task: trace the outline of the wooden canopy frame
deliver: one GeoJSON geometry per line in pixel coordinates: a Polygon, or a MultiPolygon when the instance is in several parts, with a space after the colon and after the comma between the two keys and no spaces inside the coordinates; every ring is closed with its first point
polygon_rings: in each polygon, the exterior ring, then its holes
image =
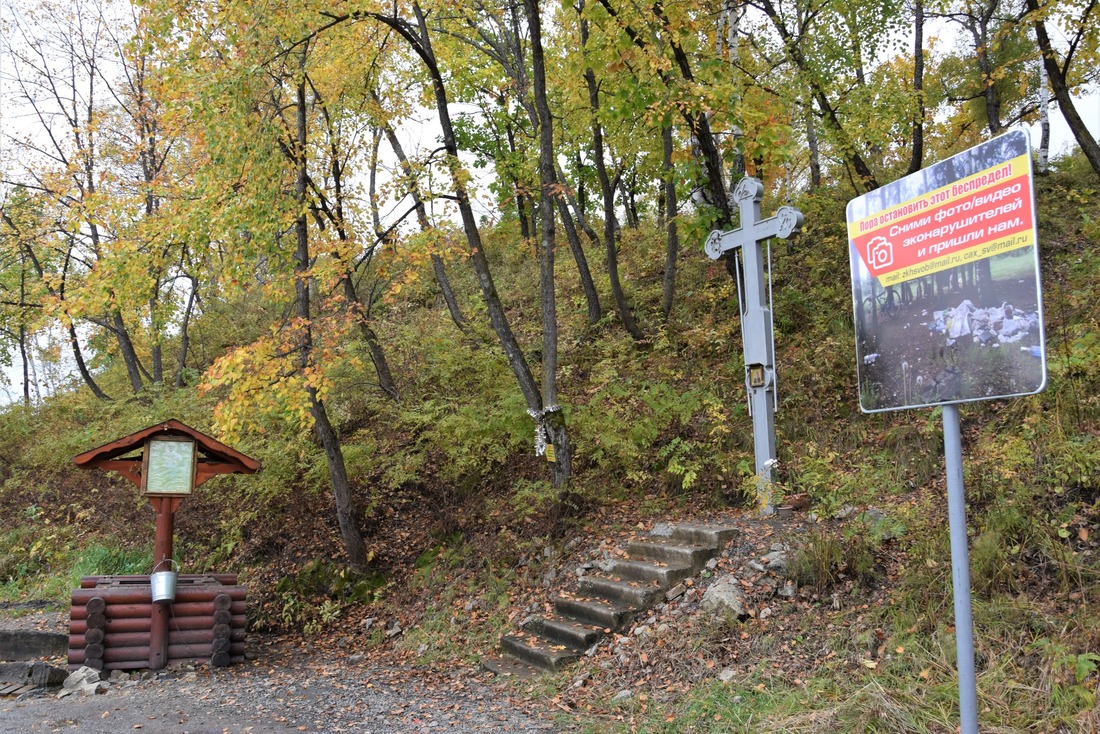
{"type": "MultiPolygon", "coordinates": [[[[259,462],[174,419],[170,419],[76,456],[73,460],[79,468],[117,471],[144,491],[142,474],[149,441],[158,437],[184,438],[194,441],[198,456],[195,466],[193,488],[218,475],[236,473],[252,474],[260,469],[259,462]],[[137,456],[126,455],[141,450],[137,456]]],[[[173,556],[174,515],[185,495],[146,495],[156,514],[153,556],[153,572],[166,569],[162,567],[167,563],[170,570],[173,556]]],[[[168,637],[170,604],[151,604],[149,668],[155,670],[162,669],[168,663],[168,637]]]]}
{"type": "Polygon", "coordinates": [[[159,436],[173,436],[186,437],[194,440],[199,454],[194,485],[196,487],[217,475],[236,473],[252,474],[259,470],[260,462],[175,419],[171,419],[75,456],[73,462],[82,469],[99,469],[118,472],[136,485],[142,488],[142,456],[125,457],[130,453],[139,449],[144,453],[146,443],[149,439],[159,436]]]}

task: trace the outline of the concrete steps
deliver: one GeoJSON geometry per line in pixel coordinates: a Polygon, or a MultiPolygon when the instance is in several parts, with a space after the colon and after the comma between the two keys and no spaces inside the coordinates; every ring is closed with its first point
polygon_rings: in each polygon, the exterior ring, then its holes
{"type": "Polygon", "coordinates": [[[636,607],[599,599],[579,599],[559,596],[555,600],[555,612],[567,618],[571,618],[583,624],[593,625],[602,629],[614,631],[627,625],[640,609],[636,607]]]}
{"type": "Polygon", "coordinates": [[[581,655],[581,651],[575,650],[556,642],[547,640],[540,635],[529,634],[522,637],[514,635],[504,635],[501,640],[501,647],[503,651],[527,664],[540,669],[553,671],[559,669],[581,655]]]}
{"type": "Polygon", "coordinates": [[[555,616],[548,618],[537,617],[528,621],[520,634],[502,636],[500,644],[501,655],[483,660],[484,668],[500,674],[528,677],[542,671],[556,671],[578,658],[606,634],[623,628],[641,613],[658,603],[668,590],[682,581],[695,575],[736,536],[737,530],[731,527],[675,524],[659,526],[647,537],[629,542],[625,558],[612,561],[604,573],[581,577],[576,594],[563,594],[554,599],[555,616]]]}
{"type": "Polygon", "coordinates": [[[604,633],[602,626],[594,626],[576,619],[557,618],[539,618],[529,623],[526,629],[537,634],[546,639],[563,645],[574,650],[586,650],[600,640],[604,633]]]}

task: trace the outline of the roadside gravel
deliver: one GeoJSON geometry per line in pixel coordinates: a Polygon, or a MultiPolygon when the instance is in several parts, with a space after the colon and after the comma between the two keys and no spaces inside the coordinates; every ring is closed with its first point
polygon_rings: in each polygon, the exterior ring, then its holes
{"type": "MultiPolygon", "coordinates": [[[[291,639],[250,638],[250,660],[243,664],[215,670],[202,666],[182,667],[111,683],[107,693],[88,696],[77,694],[58,700],[55,691],[40,691],[15,699],[0,699],[0,732],[7,734],[58,732],[109,734],[138,731],[172,734],[265,734],[287,732],[353,732],[365,734],[417,734],[433,732],[471,732],[477,734],[508,734],[514,732],[552,732],[560,730],[537,705],[509,699],[510,690],[492,677],[473,668],[436,671],[427,668],[381,667],[353,654],[316,652],[295,647],[291,639]]],[[[57,628],[58,618],[48,615],[36,615],[0,620],[0,628],[57,628]]]]}

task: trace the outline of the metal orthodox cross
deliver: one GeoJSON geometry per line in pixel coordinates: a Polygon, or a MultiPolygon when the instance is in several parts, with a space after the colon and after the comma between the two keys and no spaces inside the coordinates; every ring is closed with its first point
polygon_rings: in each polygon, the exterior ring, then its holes
{"type": "Polygon", "coordinates": [[[712,231],[705,245],[705,252],[712,259],[718,260],[724,253],[740,248],[743,273],[743,294],[740,279],[738,286],[746,381],[754,435],[755,467],[761,504],[765,515],[774,512],[771,499],[772,470],[776,462],[776,446],[774,417],[776,402],[775,392],[774,337],[770,285],[770,261],[765,282],[765,254],[761,243],[773,237],[785,239],[800,231],[803,221],[801,212],[790,206],[781,207],[773,217],[760,220],[760,203],[764,190],[762,182],[747,176],[739,182],[730,198],[740,209],[741,228],[724,232],[712,231]]]}

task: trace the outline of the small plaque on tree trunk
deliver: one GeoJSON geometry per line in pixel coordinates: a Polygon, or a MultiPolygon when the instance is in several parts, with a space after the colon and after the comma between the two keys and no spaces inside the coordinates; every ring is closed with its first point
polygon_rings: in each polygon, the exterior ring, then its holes
{"type": "Polygon", "coordinates": [[[553,444],[547,443],[545,450],[545,457],[548,462],[556,462],[556,455],[555,450],[553,444]]]}

